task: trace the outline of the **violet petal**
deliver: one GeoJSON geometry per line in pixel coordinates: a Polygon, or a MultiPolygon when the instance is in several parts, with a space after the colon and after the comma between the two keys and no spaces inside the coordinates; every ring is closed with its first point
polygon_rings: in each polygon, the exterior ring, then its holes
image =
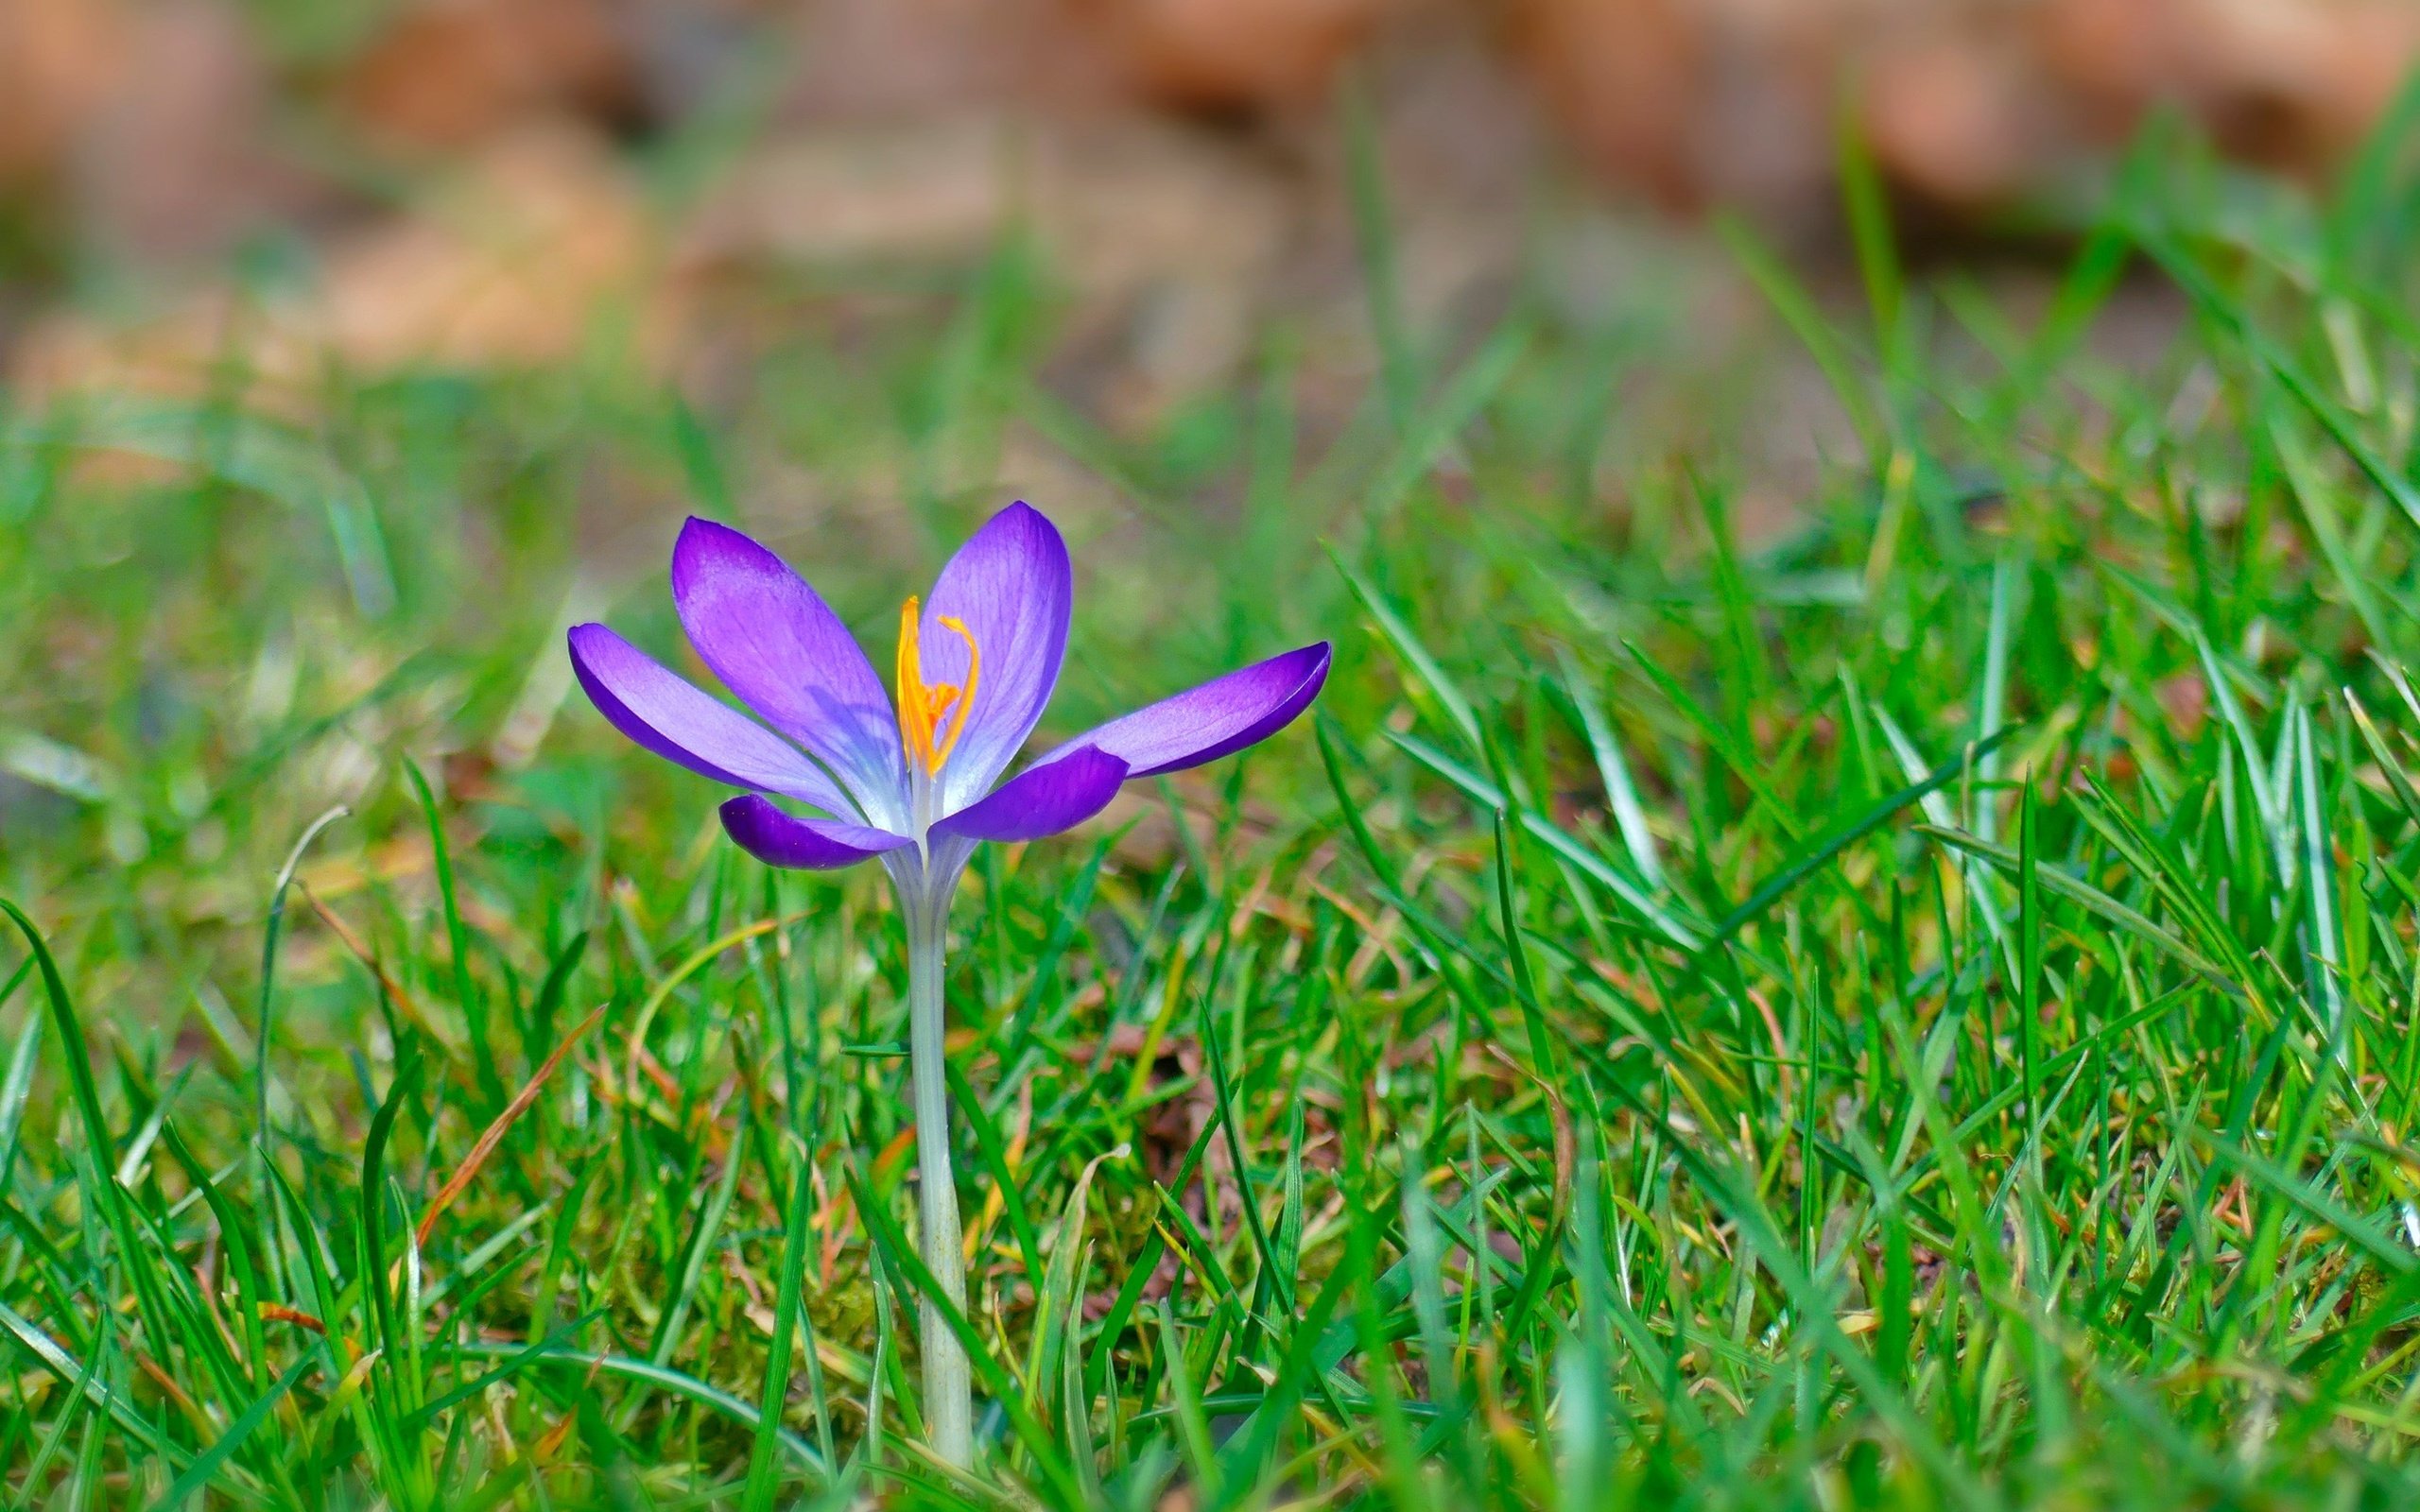
{"type": "Polygon", "coordinates": [[[1071,573],[1067,551],[1058,531],[1043,514],[1020,501],[996,514],[963,545],[942,570],[923,610],[921,638],[924,678],[928,684],[963,684],[968,658],[962,640],[940,622],[945,617],[959,619],[977,645],[980,661],[974,699],[956,747],[942,770],[944,810],[970,804],[985,793],[1020,749],[1053,693],[1063,659],[1072,598],[1071,573]]]}
{"type": "Polygon", "coordinates": [[[789,815],[760,795],[749,794],[726,801],[718,810],[727,833],[742,850],[771,866],[796,869],[836,869],[913,844],[908,838],[884,831],[839,821],[799,817],[789,815]]]}
{"type": "Polygon", "coordinates": [[[1127,763],[1115,756],[1086,747],[1024,771],[978,801],[933,824],[931,835],[977,840],[1019,841],[1037,839],[1062,832],[1098,814],[1112,799],[1128,775],[1127,763]]]}
{"type": "Polygon", "coordinates": [[[1046,762],[1087,745],[1121,758],[1130,765],[1129,778],[1146,777],[1202,765],[1259,742],[1285,727],[1308,707],[1322,687],[1333,656],[1329,643],[1321,642],[1240,668],[1102,725],[1061,746],[1042,759],[1046,762]]]}
{"type": "Polygon", "coordinates": [[[675,602],[683,627],[700,658],[730,689],[768,722],[828,764],[871,817],[896,825],[905,819],[905,772],[895,716],[883,684],[843,623],[807,583],[774,553],[736,529],[693,516],[683,526],[674,551],[671,575],[675,602]]]}
{"type": "Polygon", "coordinates": [[[849,801],[831,778],[794,747],[658,663],[605,626],[591,623],[573,627],[567,639],[576,675],[596,709],[623,734],[658,756],[731,785],[781,793],[838,814],[852,812],[849,801]]]}

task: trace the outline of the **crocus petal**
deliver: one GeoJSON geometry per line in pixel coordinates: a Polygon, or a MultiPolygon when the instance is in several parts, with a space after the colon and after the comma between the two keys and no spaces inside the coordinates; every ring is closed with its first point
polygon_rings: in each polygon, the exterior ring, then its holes
{"type": "Polygon", "coordinates": [[[839,814],[851,812],[847,799],[831,779],[794,747],[671,672],[601,624],[584,624],[568,632],[570,655],[578,679],[599,712],[626,736],[657,755],[724,783],[785,794],[839,814]]]}
{"type": "Polygon", "coordinates": [[[1053,750],[1044,762],[1081,747],[1092,747],[1125,760],[1134,779],[1202,765],[1259,742],[1285,727],[1310,705],[1322,686],[1331,662],[1331,644],[1321,642],[1243,667],[1096,728],[1053,750]]]}
{"type": "Polygon", "coordinates": [[[1040,838],[1064,831],[1100,812],[1129,774],[1125,761],[1088,747],[1028,769],[976,803],[935,823],[930,832],[934,836],[975,840],[1021,841],[1040,838]]]}
{"type": "Polygon", "coordinates": [[[744,850],[773,867],[801,869],[836,869],[913,844],[909,838],[880,830],[838,821],[799,817],[789,815],[760,795],[750,794],[725,801],[718,811],[727,833],[744,850]]]}
{"type": "Polygon", "coordinates": [[[1051,696],[1063,662],[1072,598],[1069,554],[1056,528],[1042,514],[1020,501],[998,513],[966,542],[942,570],[923,610],[921,638],[925,682],[963,685],[969,660],[962,641],[940,622],[948,617],[961,622],[978,648],[980,661],[976,691],[960,736],[942,771],[944,810],[973,803],[1014,758],[1051,696]]]}
{"type": "Polygon", "coordinates": [[[769,549],[730,526],[693,517],[683,526],[674,551],[671,575],[676,609],[692,645],[718,679],[768,722],[828,764],[872,819],[897,825],[906,818],[905,772],[894,714],[883,684],[843,623],[805,581],[769,549]]]}

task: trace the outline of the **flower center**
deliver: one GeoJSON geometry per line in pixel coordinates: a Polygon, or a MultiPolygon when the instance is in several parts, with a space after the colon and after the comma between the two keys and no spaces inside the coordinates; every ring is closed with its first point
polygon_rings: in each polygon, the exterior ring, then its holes
{"type": "Polygon", "coordinates": [[[976,692],[980,660],[977,643],[959,618],[941,615],[937,623],[957,635],[966,644],[967,667],[963,684],[931,684],[925,681],[921,661],[919,599],[911,595],[903,605],[896,667],[897,713],[904,747],[913,765],[928,777],[938,775],[961,733],[976,692]]]}

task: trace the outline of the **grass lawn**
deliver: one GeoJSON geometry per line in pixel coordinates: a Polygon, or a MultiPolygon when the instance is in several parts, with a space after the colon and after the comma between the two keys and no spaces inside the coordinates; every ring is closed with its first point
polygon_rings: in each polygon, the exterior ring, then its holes
{"type": "Polygon", "coordinates": [[[2397,123],[2325,195],[2239,176],[2158,143],[2126,165],[2044,306],[2016,314],[1974,282],[1906,278],[1852,163],[1867,306],[1835,311],[1743,238],[1732,249],[1831,381],[1854,436],[1764,539],[1735,532],[1754,409],[1680,442],[1637,434],[1626,404],[1687,340],[1526,298],[1485,331],[1410,330],[1374,299],[1385,365],[1331,423],[1312,420],[1300,335],[1274,334],[1253,381],[1120,433],[1052,397],[1048,273],[1011,247],[961,283],[902,297],[878,340],[799,319],[715,406],[683,406],[612,354],[541,375],[332,382],[307,404],[256,403],[239,369],[190,402],[115,396],[0,413],[0,890],[22,911],[0,948],[0,1488],[15,1506],[485,1506],[2409,1507],[2420,1494],[2420,1148],[2407,1143],[2420,1092],[2420,700],[2403,668],[2420,650],[2411,133],[2397,123]],[[723,841],[714,788],[620,741],[569,684],[562,627],[593,617],[681,659],[661,567],[684,509],[754,528],[811,576],[882,657],[901,598],[1047,454],[1079,566],[1073,654],[1046,735],[1322,634],[1339,661],[1316,714],[1241,760],[1147,784],[1066,840],[986,850],[958,900],[948,991],[981,1459],[964,1480],[923,1452],[903,927],[879,873],[773,873],[723,841]],[[2151,361],[2097,360],[2094,325],[2119,290],[2172,290],[2187,316],[2151,361]]]}

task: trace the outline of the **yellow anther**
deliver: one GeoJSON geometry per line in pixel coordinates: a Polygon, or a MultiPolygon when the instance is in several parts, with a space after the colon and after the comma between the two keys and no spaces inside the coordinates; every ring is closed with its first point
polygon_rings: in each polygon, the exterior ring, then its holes
{"type": "Polygon", "coordinates": [[[959,738],[974,698],[979,669],[979,647],[961,619],[942,615],[937,623],[958,635],[966,645],[968,664],[963,684],[928,684],[924,679],[921,658],[919,600],[911,595],[903,605],[896,670],[898,716],[905,748],[911,761],[921,764],[927,776],[938,774],[959,738]]]}

